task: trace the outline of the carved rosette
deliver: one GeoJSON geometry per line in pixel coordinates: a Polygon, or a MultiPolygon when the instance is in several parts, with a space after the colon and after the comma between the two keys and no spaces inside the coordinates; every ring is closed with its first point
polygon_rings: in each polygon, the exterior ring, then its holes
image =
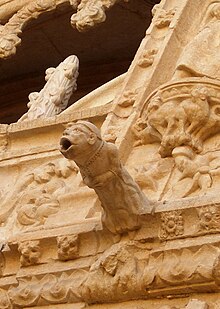
{"type": "Polygon", "coordinates": [[[161,239],[164,239],[175,238],[175,237],[183,235],[184,231],[184,223],[183,219],[182,212],[181,210],[175,210],[173,211],[161,213],[161,226],[159,235],[161,239]]]}
{"type": "Polygon", "coordinates": [[[152,93],[146,101],[141,115],[133,129],[137,145],[158,142],[160,143],[159,153],[162,157],[171,156],[173,150],[179,146],[188,146],[198,153],[202,151],[203,147],[203,142],[210,136],[216,133],[220,130],[220,82],[205,78],[187,78],[187,79],[166,84],[162,86],[157,90],[152,93]]]}
{"type": "Polygon", "coordinates": [[[211,206],[207,206],[199,208],[197,210],[198,215],[199,219],[199,230],[205,232],[213,232],[220,231],[220,206],[218,205],[209,205],[211,206]]]}

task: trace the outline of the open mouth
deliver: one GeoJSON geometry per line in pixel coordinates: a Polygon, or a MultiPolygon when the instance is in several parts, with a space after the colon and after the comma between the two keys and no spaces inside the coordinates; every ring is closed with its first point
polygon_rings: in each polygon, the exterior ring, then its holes
{"type": "Polygon", "coordinates": [[[72,144],[68,138],[62,137],[60,141],[61,150],[63,151],[67,151],[72,145],[72,144]]]}

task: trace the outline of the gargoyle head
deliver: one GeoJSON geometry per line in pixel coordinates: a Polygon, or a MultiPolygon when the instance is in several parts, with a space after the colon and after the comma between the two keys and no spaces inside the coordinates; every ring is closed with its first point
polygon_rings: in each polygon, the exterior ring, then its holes
{"type": "Polygon", "coordinates": [[[87,156],[99,146],[102,141],[100,132],[98,128],[90,122],[84,121],[79,121],[72,124],[64,131],[63,135],[60,140],[60,151],[66,158],[74,160],[83,157],[87,156]]]}

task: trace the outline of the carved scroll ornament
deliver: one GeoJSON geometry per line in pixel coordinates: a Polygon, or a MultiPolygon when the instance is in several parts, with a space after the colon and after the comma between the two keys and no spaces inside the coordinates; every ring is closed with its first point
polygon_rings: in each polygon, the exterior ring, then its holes
{"type": "Polygon", "coordinates": [[[84,121],[79,121],[65,130],[60,141],[60,152],[67,158],[75,161],[79,168],[84,182],[89,187],[94,189],[98,196],[104,211],[103,216],[103,221],[106,227],[113,233],[122,233],[129,230],[133,230],[140,227],[140,214],[146,211],[150,211],[149,202],[143,194],[137,185],[119,161],[117,148],[114,144],[105,142],[101,137],[100,132],[97,127],[91,123],[84,121]]]}

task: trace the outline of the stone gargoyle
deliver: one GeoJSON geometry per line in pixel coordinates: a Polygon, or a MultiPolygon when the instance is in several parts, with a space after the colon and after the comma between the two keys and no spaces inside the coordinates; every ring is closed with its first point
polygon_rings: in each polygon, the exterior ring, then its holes
{"type": "Polygon", "coordinates": [[[122,233],[140,228],[140,214],[149,213],[151,208],[150,203],[124,167],[122,165],[119,159],[118,151],[115,145],[104,141],[101,137],[99,129],[91,123],[86,121],[79,121],[70,125],[64,132],[60,142],[60,150],[63,155],[70,160],[74,160],[80,170],[84,183],[89,187],[94,189],[100,200],[103,211],[102,220],[107,229],[114,233],[122,233]]]}

